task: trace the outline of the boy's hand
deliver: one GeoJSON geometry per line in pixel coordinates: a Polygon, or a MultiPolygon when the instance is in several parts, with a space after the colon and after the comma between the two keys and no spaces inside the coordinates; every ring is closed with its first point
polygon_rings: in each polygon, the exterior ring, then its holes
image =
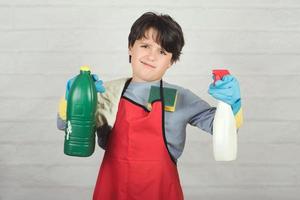
{"type": "Polygon", "coordinates": [[[241,106],[241,100],[240,89],[239,84],[236,78],[231,75],[227,75],[222,78],[222,80],[219,80],[214,83],[210,84],[208,92],[211,95],[215,98],[228,104],[231,105],[234,115],[240,110],[241,106]]]}
{"type": "MultiPolygon", "coordinates": [[[[103,85],[103,81],[100,79],[99,79],[98,75],[94,74],[92,74],[92,77],[95,82],[96,91],[100,93],[104,93],[105,91],[105,89],[103,85]]],[[[72,85],[75,78],[74,76],[73,78],[72,78],[67,81],[66,90],[65,98],[67,101],[68,97],[69,91],[72,85]]]]}

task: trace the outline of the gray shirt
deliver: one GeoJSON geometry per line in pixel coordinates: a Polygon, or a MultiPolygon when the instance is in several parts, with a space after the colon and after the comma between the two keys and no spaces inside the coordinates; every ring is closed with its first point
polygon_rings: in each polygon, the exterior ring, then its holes
{"type": "MultiPolygon", "coordinates": [[[[178,92],[176,107],[176,110],[173,112],[165,111],[165,135],[168,149],[173,159],[177,160],[181,155],[183,151],[185,143],[186,135],[186,128],[187,124],[197,127],[208,133],[212,133],[212,126],[216,108],[212,107],[198,96],[189,90],[179,86],[165,82],[163,82],[163,87],[173,88],[177,90],[178,92]]],[[[139,104],[143,105],[147,108],[148,99],[151,86],[153,85],[160,86],[160,81],[152,82],[135,82],[131,81],[126,90],[124,96],[139,104]]],[[[107,140],[111,127],[101,127],[97,130],[98,134],[98,142],[101,147],[105,148],[107,140]]],[[[64,129],[65,123],[58,117],[57,125],[59,129],[64,129]]]]}

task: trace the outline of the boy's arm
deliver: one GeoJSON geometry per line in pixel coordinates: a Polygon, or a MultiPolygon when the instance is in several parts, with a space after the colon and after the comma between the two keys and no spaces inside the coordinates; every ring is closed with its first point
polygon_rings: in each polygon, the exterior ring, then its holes
{"type": "Polygon", "coordinates": [[[208,103],[203,100],[198,96],[186,88],[181,95],[182,99],[182,103],[184,106],[183,115],[187,117],[187,121],[190,125],[195,126],[207,132],[212,134],[213,125],[213,121],[215,114],[216,109],[215,107],[211,107],[208,103]]]}
{"type": "Polygon", "coordinates": [[[109,124],[105,124],[97,128],[97,135],[98,141],[97,139],[98,144],[101,148],[105,150],[107,145],[109,135],[112,129],[113,128],[108,125],[109,124]]]}
{"type": "MultiPolygon", "coordinates": [[[[185,104],[184,109],[187,116],[188,122],[190,125],[195,126],[203,130],[212,134],[213,128],[213,122],[216,110],[216,107],[213,107],[203,100],[198,96],[189,90],[185,90],[183,94],[184,96],[183,101],[184,99],[183,104],[185,104]]],[[[237,129],[241,127],[243,122],[243,116],[242,112],[241,103],[239,102],[233,106],[232,107],[236,122],[236,125],[237,129]]]]}

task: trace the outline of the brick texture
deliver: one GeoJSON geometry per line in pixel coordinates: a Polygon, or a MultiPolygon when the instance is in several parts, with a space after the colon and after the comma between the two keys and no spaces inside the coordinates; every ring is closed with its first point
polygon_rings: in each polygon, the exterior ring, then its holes
{"type": "Polygon", "coordinates": [[[213,160],[212,137],[195,127],[188,127],[188,131],[185,150],[178,164],[184,192],[186,200],[208,199],[213,200],[241,199],[245,200],[260,199],[264,200],[299,199],[300,177],[300,103],[300,65],[300,0],[255,0],[251,1],[235,0],[192,0],[188,1],[178,0],[153,1],[79,0],[1,0],[0,5],[0,179],[0,200],[40,199],[73,200],[91,199],[94,185],[103,153],[99,147],[90,158],[74,158],[63,155],[63,132],[56,130],[56,115],[59,97],[64,93],[66,80],[78,73],[80,64],[90,64],[93,72],[99,74],[104,81],[130,75],[127,51],[127,39],[131,23],[145,11],[154,11],[170,14],[183,28],[186,42],[180,62],[176,63],[166,74],[165,80],[181,85],[193,91],[211,104],[216,106],[216,101],[206,93],[211,79],[211,69],[225,66],[237,77],[241,85],[245,122],[239,133],[239,148],[237,161],[226,163],[220,163],[213,160]]]}

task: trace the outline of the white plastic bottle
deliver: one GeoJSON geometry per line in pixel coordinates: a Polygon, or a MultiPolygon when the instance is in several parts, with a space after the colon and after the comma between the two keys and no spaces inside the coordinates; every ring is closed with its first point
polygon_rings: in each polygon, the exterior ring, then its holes
{"type": "MultiPolygon", "coordinates": [[[[236,159],[237,155],[237,132],[235,119],[230,105],[222,101],[218,101],[218,103],[213,123],[213,147],[214,157],[216,161],[231,161],[236,159]]],[[[223,76],[229,74],[229,70],[213,70],[214,78],[215,76],[215,81],[222,79],[223,76]]]]}

